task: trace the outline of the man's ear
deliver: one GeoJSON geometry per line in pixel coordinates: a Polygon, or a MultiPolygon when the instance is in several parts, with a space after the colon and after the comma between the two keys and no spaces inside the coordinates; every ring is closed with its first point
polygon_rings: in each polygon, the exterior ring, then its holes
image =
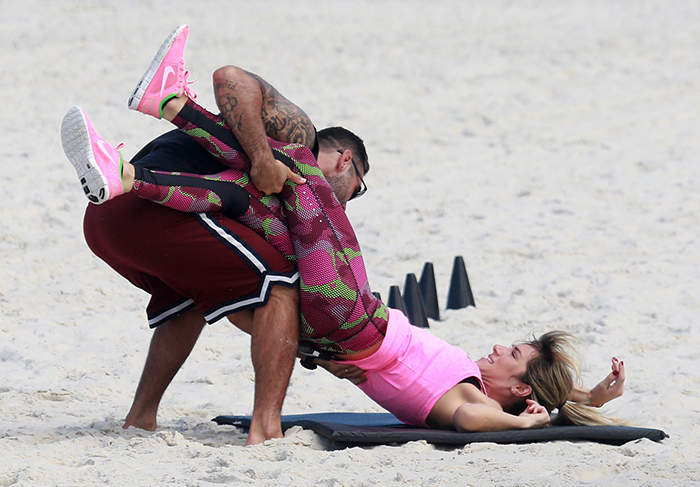
{"type": "Polygon", "coordinates": [[[338,173],[342,173],[349,168],[352,163],[352,154],[351,150],[347,149],[343,151],[343,153],[338,155],[340,156],[338,160],[337,167],[338,173]]]}
{"type": "Polygon", "coordinates": [[[521,382],[521,383],[510,387],[510,391],[512,395],[516,397],[525,398],[530,396],[532,392],[531,386],[521,382]]]}

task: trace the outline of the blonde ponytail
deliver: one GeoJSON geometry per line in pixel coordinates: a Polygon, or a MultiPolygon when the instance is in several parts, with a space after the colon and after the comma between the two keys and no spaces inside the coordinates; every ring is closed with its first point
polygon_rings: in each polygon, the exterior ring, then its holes
{"type": "Polygon", "coordinates": [[[578,403],[568,401],[560,407],[557,414],[551,420],[551,424],[559,426],[564,425],[591,426],[626,425],[623,421],[604,415],[597,411],[594,407],[578,403]]]}

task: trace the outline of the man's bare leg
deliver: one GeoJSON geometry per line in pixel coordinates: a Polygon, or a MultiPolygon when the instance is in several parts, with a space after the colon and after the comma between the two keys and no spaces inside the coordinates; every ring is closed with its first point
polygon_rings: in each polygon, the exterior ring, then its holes
{"type": "Polygon", "coordinates": [[[268,439],[282,437],[281,420],[281,410],[297,352],[299,332],[299,288],[276,285],[272,289],[268,302],[264,307],[257,308],[254,313],[251,334],[251,353],[255,374],[255,392],[254,407],[247,445],[258,444],[268,439]]]}
{"type": "Polygon", "coordinates": [[[198,310],[193,309],[159,326],[154,331],[144,369],[130,410],[123,425],[124,429],[132,426],[153,432],[157,427],[157,411],[164,392],[191,352],[206,322],[202,314],[198,310]]]}
{"type": "Polygon", "coordinates": [[[249,335],[252,335],[253,319],[254,314],[252,310],[245,310],[227,315],[227,318],[231,323],[242,331],[249,335]]]}

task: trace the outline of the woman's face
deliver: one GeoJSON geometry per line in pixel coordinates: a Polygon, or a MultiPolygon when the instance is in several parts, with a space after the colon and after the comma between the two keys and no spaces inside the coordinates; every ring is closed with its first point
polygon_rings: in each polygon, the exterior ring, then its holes
{"type": "Polygon", "coordinates": [[[495,345],[491,354],[478,360],[477,363],[485,381],[507,386],[512,378],[519,379],[522,377],[526,370],[528,362],[539,354],[532,345],[526,344],[521,344],[508,347],[500,345],[495,345]]]}

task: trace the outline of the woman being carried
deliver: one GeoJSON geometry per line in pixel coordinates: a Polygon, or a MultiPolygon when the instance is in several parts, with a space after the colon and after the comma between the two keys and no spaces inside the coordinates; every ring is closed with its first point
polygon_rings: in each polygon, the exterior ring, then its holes
{"type": "Polygon", "coordinates": [[[187,29],[180,27],[164,44],[130,101],[130,107],[147,114],[166,118],[192,137],[229,169],[207,176],[154,170],[127,162],[96,133],[83,111],[76,107],[67,113],[62,130],[64,149],[77,170],[89,199],[98,204],[127,191],[184,211],[224,211],[237,216],[290,259],[295,259],[300,273],[301,340],[334,354],[336,362],[324,366],[353,380],[368,395],[403,421],[418,426],[482,431],[540,427],[549,424],[551,411],[558,410],[554,423],[605,424],[608,420],[591,409],[623,394],[624,365],[613,358],[611,373],[591,391],[578,386],[578,368],[570,335],[557,331],[512,347],[495,346],[492,353],[474,363],[465,352],[412,325],[400,311],[389,309],[371,294],[358,242],[344,211],[345,202],[365,189],[362,179],[369,167],[361,140],[349,132],[338,128],[317,133],[307,116],[262,79],[232,67],[215,72],[217,102],[230,123],[195,104],[186,84],[183,55],[187,29]],[[266,143],[264,149],[288,166],[280,172],[285,182],[278,197],[264,195],[251,183],[247,173],[255,173],[261,163],[251,163],[260,139],[250,138],[257,130],[266,143]],[[253,98],[253,115],[239,116],[225,104],[240,86],[254,87],[245,94],[253,98]],[[283,113],[304,128],[298,137],[278,133],[273,122],[283,113]],[[163,71],[172,68],[178,75],[176,82],[166,86],[163,71]],[[330,175],[322,167],[338,167],[338,172],[330,175]],[[349,364],[363,369],[360,376],[349,364]]]}

